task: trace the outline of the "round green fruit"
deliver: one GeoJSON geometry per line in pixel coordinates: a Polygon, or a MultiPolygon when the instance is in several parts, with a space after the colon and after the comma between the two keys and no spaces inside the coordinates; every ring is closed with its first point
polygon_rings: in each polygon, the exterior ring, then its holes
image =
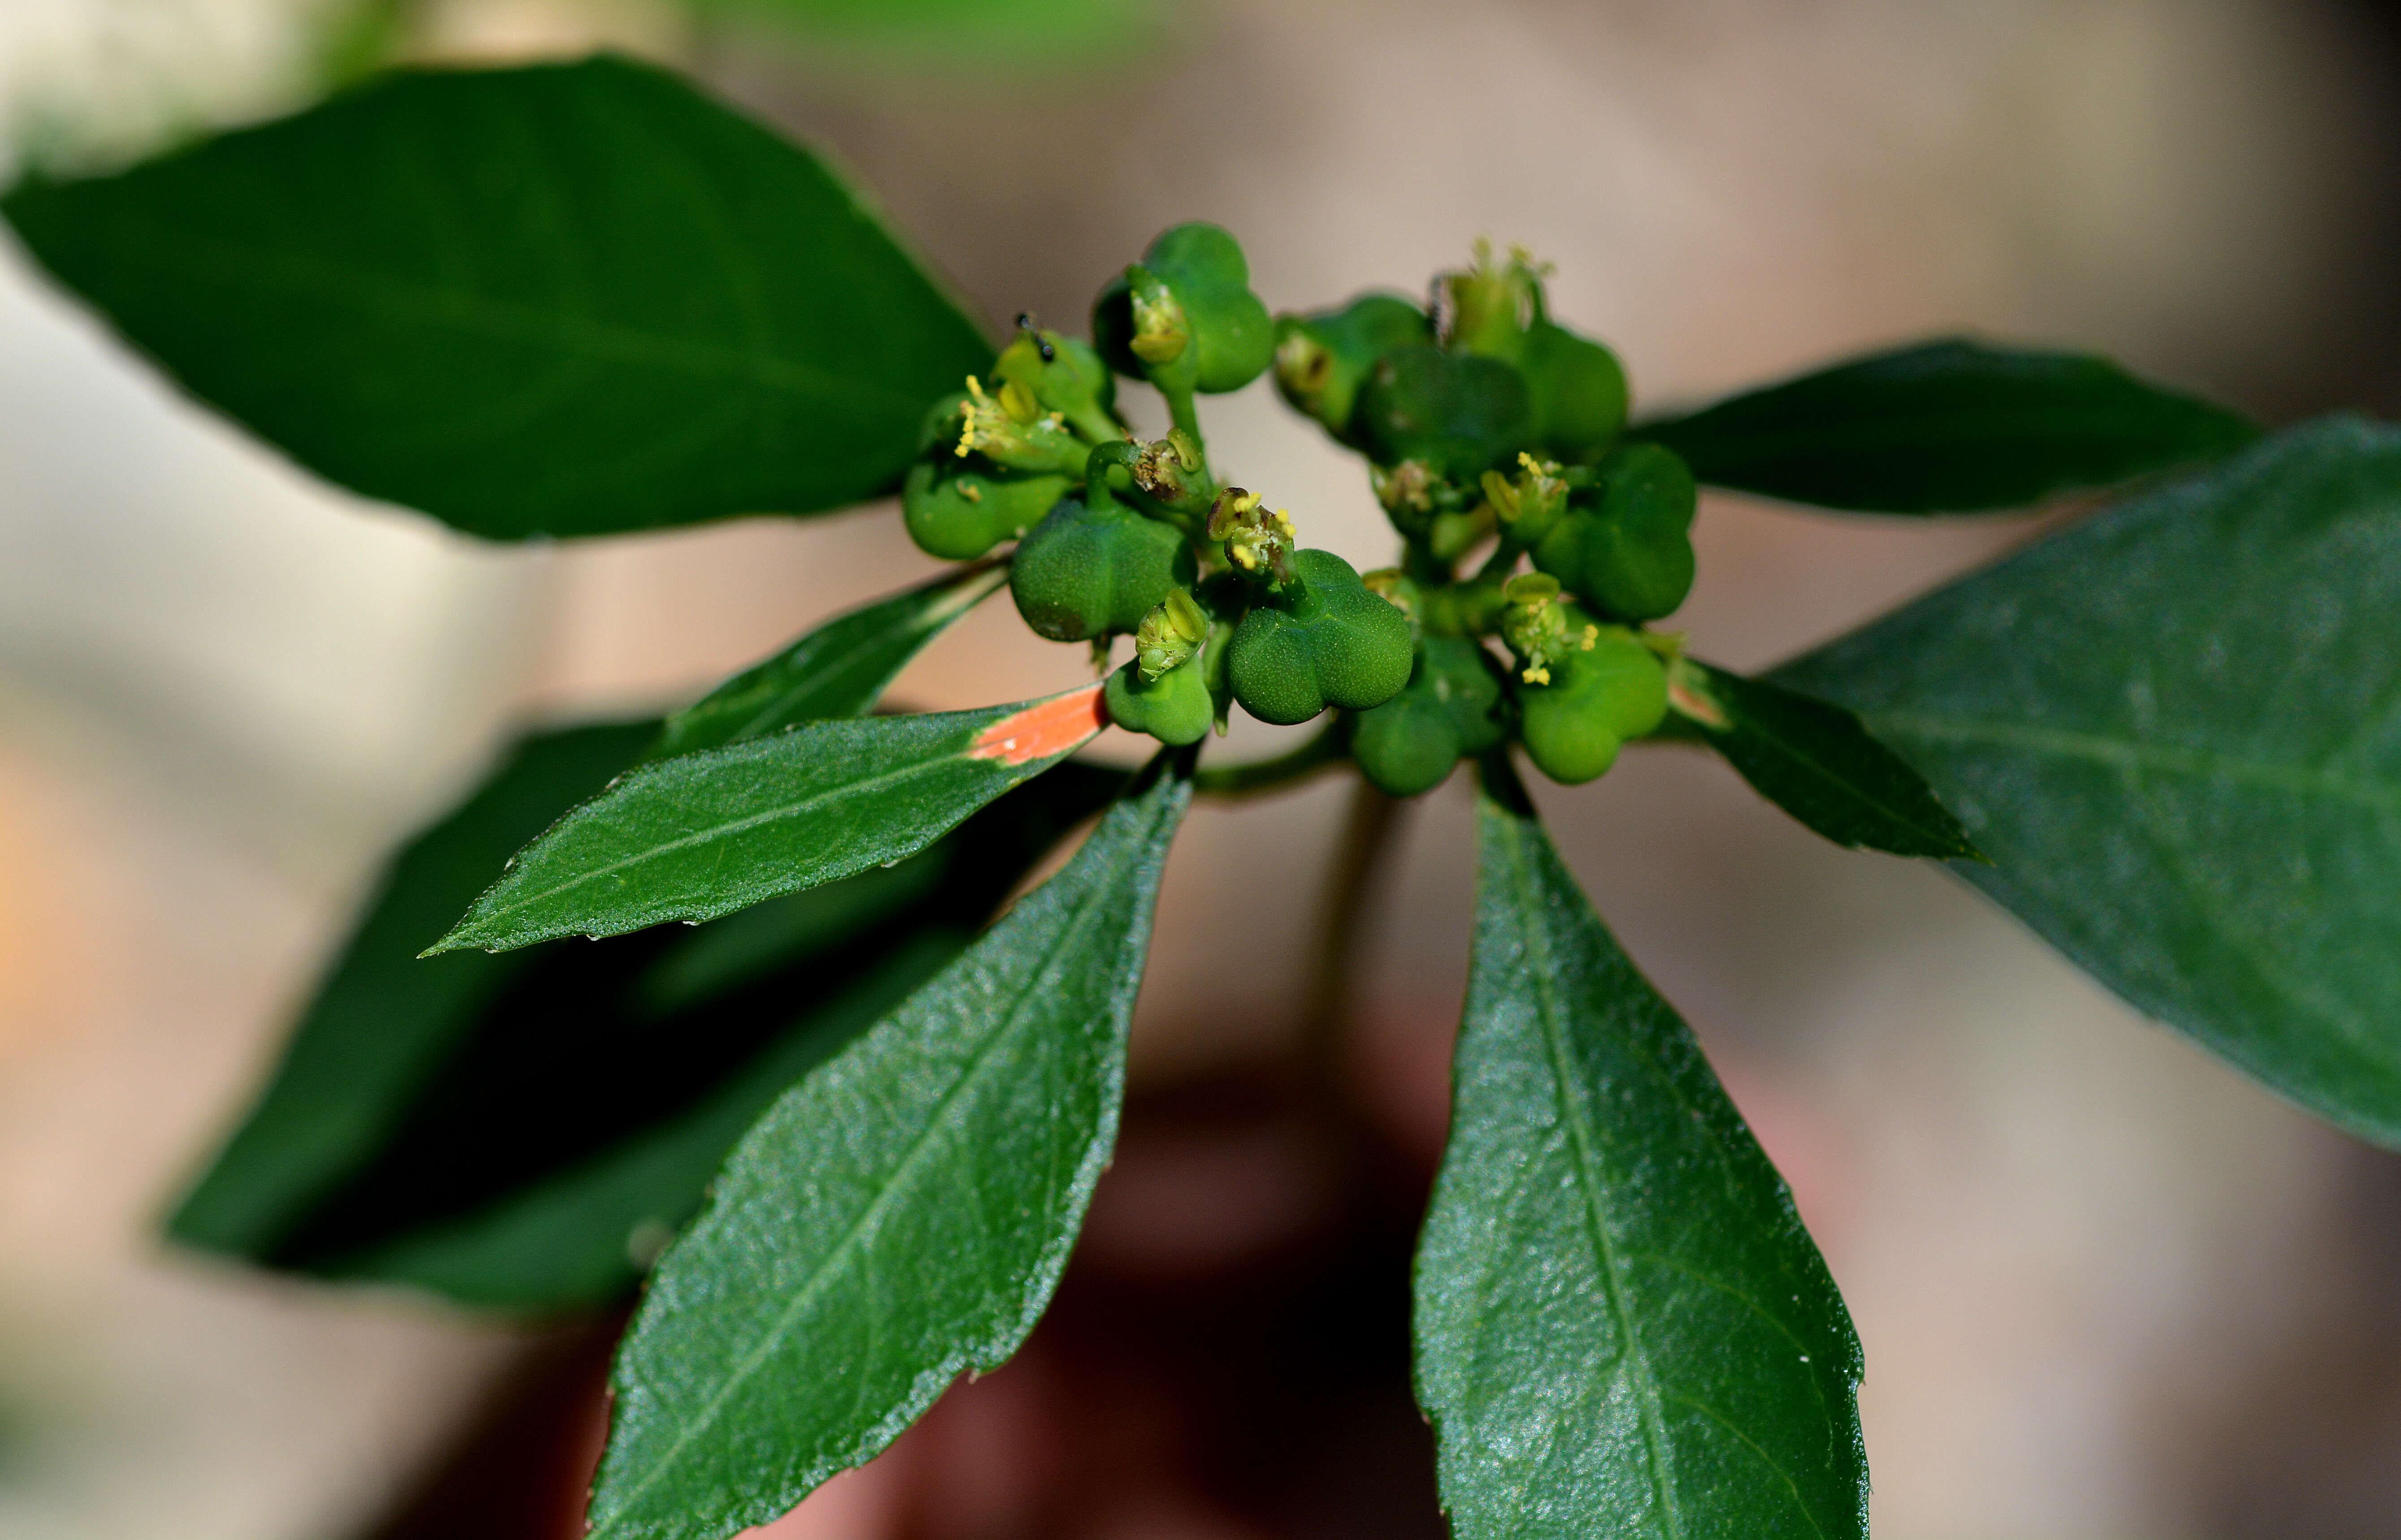
{"type": "Polygon", "coordinates": [[[1181,746],[1198,742],[1209,732],[1214,721],[1214,705],[1199,656],[1151,680],[1143,679],[1137,662],[1130,661],[1109,676],[1103,694],[1110,719],[1119,727],[1150,735],[1166,745],[1181,746]]]}
{"type": "Polygon", "coordinates": [[[1432,343],[1432,324],[1423,311],[1404,297],[1387,294],[1368,294],[1339,309],[1282,318],[1278,323],[1274,374],[1279,391],[1294,408],[1314,419],[1345,444],[1357,442],[1351,426],[1361,390],[1378,362],[1396,348],[1432,343]]]}
{"type": "Polygon", "coordinates": [[[1590,463],[1601,458],[1624,428],[1628,404],[1627,385],[1622,366],[1612,350],[1547,321],[1538,320],[1528,333],[1517,364],[1525,378],[1531,401],[1534,436],[1544,454],[1566,463],[1590,463]]]}
{"type": "Polygon", "coordinates": [[[1265,305],[1250,288],[1246,259],[1234,237],[1216,226],[1196,222],[1170,227],[1152,241],[1140,263],[1104,287],[1094,307],[1091,331],[1101,357],[1118,372],[1169,388],[1195,389],[1205,394],[1241,390],[1270,365],[1276,343],[1275,326],[1265,305]],[[1189,337],[1188,347],[1157,358],[1144,356],[1136,300],[1160,307],[1171,299],[1189,337]],[[1137,290],[1153,282],[1163,293],[1137,290]]]}
{"type": "Polygon", "coordinates": [[[1094,509],[1077,497],[1063,497],[1021,543],[1010,563],[1010,588],[1021,615],[1039,636],[1067,641],[1136,630],[1145,615],[1175,586],[1191,583],[1197,565],[1188,544],[1176,529],[1119,504],[1094,509]]]}
{"type": "Polygon", "coordinates": [[[1290,724],[1309,721],[1328,707],[1365,711],[1394,696],[1409,680],[1413,652],[1408,620],[1399,609],[1365,587],[1354,569],[1329,551],[1304,549],[1292,553],[1296,582],[1244,616],[1228,644],[1228,671],[1234,696],[1252,715],[1270,723],[1290,724]]]}
{"type": "Polygon", "coordinates": [[[1534,564],[1592,607],[1626,620],[1653,620],[1673,612],[1689,595],[1696,569],[1690,531],[1698,500],[1694,477],[1680,457],[1660,446],[1642,444],[1621,449],[1603,464],[1599,483],[1534,547],[1534,564]]]}
{"type": "Polygon", "coordinates": [[[1437,475],[1472,484],[1483,471],[1504,464],[1532,443],[1532,408],[1526,383],[1515,367],[1500,360],[1478,355],[1446,352],[1429,346],[1408,345],[1389,351],[1371,371],[1357,406],[1355,426],[1363,445],[1380,464],[1420,461],[1437,475]]]}
{"type": "Polygon", "coordinates": [[[1002,541],[1018,538],[1039,522],[1074,483],[1065,474],[994,473],[974,469],[953,469],[966,462],[947,454],[912,463],[904,480],[901,498],[904,525],[912,541],[927,554],[947,560],[970,560],[981,557],[1002,541]]]}
{"type": "Polygon", "coordinates": [[[1441,784],[1461,757],[1483,752],[1500,742],[1504,731],[1497,714],[1502,694],[1495,659],[1480,645],[1462,639],[1433,637],[1423,642],[1409,681],[1398,695],[1359,715],[1351,739],[1351,754],[1368,781],[1395,797],[1416,796],[1441,784]]]}
{"type": "Polygon", "coordinates": [[[1611,767],[1624,743],[1656,729],[1667,710],[1666,671],[1656,655],[1629,633],[1605,630],[1590,651],[1575,651],[1551,666],[1552,682],[1517,686],[1521,737],[1534,764],[1554,781],[1573,785],[1595,779],[1611,767]]]}

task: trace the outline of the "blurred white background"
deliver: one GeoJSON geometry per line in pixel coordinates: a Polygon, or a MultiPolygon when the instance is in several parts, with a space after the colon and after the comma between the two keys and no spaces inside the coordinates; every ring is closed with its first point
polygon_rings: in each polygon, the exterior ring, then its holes
{"type": "MultiPolygon", "coordinates": [[[[1375,283],[1415,290],[1485,233],[1555,261],[1554,309],[1620,348],[1643,400],[1687,400],[1874,344],[1955,328],[2093,346],[2278,419],[2397,398],[2401,46],[2376,7],[2299,0],[1211,0],[1164,17],[1165,45],[1125,62],[1037,76],[872,62],[768,31],[701,30],[665,0],[443,0],[405,21],[417,57],[525,57],[613,44],[674,61],[849,162],[920,246],[996,322],[1022,309],[1077,330],[1091,292],[1166,223],[1206,216],[1238,232],[1270,306],[1302,309],[1375,283]]],[[[275,1540],[350,1533],[391,1498],[524,1335],[413,1300],[255,1277],[165,1253],[150,1227],[253,1087],[382,852],[470,782],[513,722],[687,696],[832,611],[927,569],[886,508],[553,549],[487,548],[325,488],[179,398],[0,241],[0,1535],[275,1540]]],[[[2401,1174],[2123,1010],[1940,872],[1824,847],[1699,758],[1656,749],[1589,790],[1544,796],[1569,857],[1638,959],[1694,1023],[1827,1251],[1864,1339],[1875,1528],[1887,1540],[2392,1534],[2401,1504],[2401,1174]]],[[[0,155],[88,163],[306,102],[333,13],[327,0],[0,0],[0,155]]],[[[1137,1036],[1137,1078],[1163,1085],[1291,1031],[1310,887],[1242,883],[1258,851],[1323,852],[1341,805],[1331,787],[1192,820],[1174,858],[1137,1036]],[[1236,912],[1259,942],[1237,969],[1196,939],[1203,917],[1236,912]]],[[[2024,523],[1845,520],[1720,500],[1704,510],[1694,646],[1736,667],[1772,662],[2026,536],[2024,523]]],[[[1408,1139],[1440,1139],[1443,1062],[1463,978],[1469,856],[1460,785],[1419,810],[1380,903],[1361,1055],[1363,1080],[1408,1139]]],[[[1354,469],[1261,386],[1210,405],[1218,458],[1362,567],[1384,563],[1380,517],[1354,469]]],[[[995,604],[936,644],[896,694],[928,708],[1019,698],[1086,678],[1081,651],[1037,642],[995,604]]],[[[855,1492],[816,1520],[825,1533],[869,1522],[855,1492]]]]}

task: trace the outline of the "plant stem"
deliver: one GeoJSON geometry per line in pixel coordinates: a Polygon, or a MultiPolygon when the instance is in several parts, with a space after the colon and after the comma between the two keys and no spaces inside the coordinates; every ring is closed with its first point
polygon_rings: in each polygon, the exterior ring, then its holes
{"type": "Polygon", "coordinates": [[[1341,1069],[1357,1000],[1353,966],[1366,928],[1371,891],[1397,831],[1404,804],[1363,778],[1354,783],[1322,897],[1316,930],[1320,944],[1305,998],[1299,1042],[1303,1072],[1329,1126],[1351,1148],[1358,1119],[1341,1069]]]}
{"type": "Polygon", "coordinates": [[[1203,768],[1194,777],[1194,791],[1199,795],[1246,796],[1282,789],[1340,761],[1345,755],[1342,721],[1338,717],[1318,734],[1286,754],[1269,760],[1203,768]]]}

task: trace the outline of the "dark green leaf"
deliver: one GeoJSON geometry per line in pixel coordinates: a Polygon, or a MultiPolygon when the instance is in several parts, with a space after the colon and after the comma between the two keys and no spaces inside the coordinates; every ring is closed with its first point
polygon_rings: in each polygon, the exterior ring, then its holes
{"type": "Polygon", "coordinates": [[[1843,1304],[1781,1182],[1714,1078],[1687,1028],[1617,947],[1548,842],[1505,764],[1494,766],[1478,807],[1480,869],[1467,1008],[1456,1054],[1452,1128],[1417,1258],[1416,1325],[1419,1394],[1437,1430],[1441,1494],[1460,1539],[1579,1535],[1689,1540],[1865,1540],[1867,1474],[1855,1401],[1861,1354],[1843,1304]]]}
{"type": "Polygon", "coordinates": [[[1109,813],[1078,855],[912,999],[781,1099],[735,1148],[700,1220],[663,1258],[618,1360],[612,1429],[590,1510],[595,1537],[718,1537],[776,1518],[833,1473],[870,1459],[924,1409],[959,1371],[993,1368],[1014,1352],[1049,1299],[1114,1139],[1129,1028],[1163,856],[1190,795],[1187,753],[1109,813]]]}
{"type": "Polygon", "coordinates": [[[401,852],[353,936],[309,1007],[275,1079],[246,1121],[170,1221],[170,1233],[187,1244],[245,1256],[265,1254],[296,1211],[314,1199],[330,1174],[354,1169],[386,1139],[404,1108],[390,1088],[421,1082],[473,1029],[476,1019],[528,974],[529,956],[469,954],[419,961],[416,953],[485,886],[496,866],[574,803],[598,789],[657,733],[656,722],[569,729],[528,738],[467,803],[401,852]]]}
{"type": "Polygon", "coordinates": [[[191,391],[328,478],[491,538],[608,533],[759,512],[820,511],[877,495],[905,469],[927,404],[992,360],[989,345],[850,190],[807,154],[652,68],[601,58],[517,70],[396,74],[293,118],[219,138],[115,176],[75,182],[25,181],[0,203],[34,254],[191,391]]]}
{"type": "Polygon", "coordinates": [[[1922,772],[1996,864],[1961,872],[2139,1009],[2184,1030],[2303,1105],[2366,1138],[2401,1145],[2401,653],[2394,618],[2401,602],[2401,431],[2338,419],[2284,433],[2225,465],[2137,496],[1777,672],[1778,680],[1845,704],[1922,772]]]}
{"type": "Polygon", "coordinates": [[[1970,839],[1914,769],[1868,734],[1855,714],[1813,697],[1683,657],[1670,666],[1669,705],[1759,792],[1804,825],[1838,845],[1914,857],[1982,859],[1970,839]]]}
{"type": "Polygon", "coordinates": [[[612,936],[673,920],[701,921],[912,855],[979,807],[1074,751],[1105,725],[1098,683],[1038,701],[953,713],[807,722],[775,736],[644,763],[568,815],[525,849],[428,956],[468,947],[501,950],[568,935],[612,936]]]}
{"type": "Polygon", "coordinates": [[[1998,348],[1950,339],[1867,357],[1726,400],[1689,416],[1640,425],[1636,433],[1677,450],[1704,483],[1804,503],[1859,511],[1919,514],[2020,508],[2057,494],[2230,454],[2258,436],[2257,425],[2224,407],[2143,381],[2107,360],[2089,355],[1998,348]]]}
{"type": "MultiPolygon", "coordinates": [[[[350,1104],[373,1119],[379,1142],[343,1164],[315,1163],[244,1253],[257,1261],[325,1275],[407,1283],[473,1304],[531,1310],[605,1300],[624,1292],[659,1244],[697,1208],[704,1185],[747,1126],[784,1090],[905,997],[958,954],[1030,867],[1069,827],[1104,806],[1126,782],[1123,774],[1070,763],[1018,788],[912,859],[764,904],[695,930],[673,926],[598,943],[566,940],[509,956],[541,959],[477,1013],[435,1063],[344,1087],[350,1104]]],[[[339,1024],[358,1036],[378,1024],[364,1012],[339,1024]]]]}
{"type": "Polygon", "coordinates": [[[812,630],[786,650],[726,681],[699,702],[671,716],[648,759],[661,759],[774,734],[802,722],[858,715],[869,709],[897,674],[925,644],[1007,581],[1006,566],[981,564],[954,571],[919,586],[842,615],[812,630]]]}

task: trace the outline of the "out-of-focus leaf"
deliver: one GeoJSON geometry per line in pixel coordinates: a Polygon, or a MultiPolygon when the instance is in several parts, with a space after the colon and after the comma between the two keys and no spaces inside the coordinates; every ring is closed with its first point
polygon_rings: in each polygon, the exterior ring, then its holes
{"type": "Polygon", "coordinates": [[[530,950],[540,963],[480,1013],[437,1065],[371,1087],[391,1104],[366,1103],[383,1134],[364,1158],[318,1170],[315,1189],[296,1194],[247,1256],[278,1266],[331,1276],[413,1284],[467,1303],[528,1312],[605,1300],[624,1292],[667,1236],[697,1208],[704,1187],[740,1134],[775,1097],[953,960],[1032,865],[1072,826],[1104,806],[1126,782],[1122,773],[1070,763],[1010,792],[916,857],[693,929],[674,926],[597,943],[568,940],[530,950]]]}
{"type": "Polygon", "coordinates": [[[932,68],[948,76],[975,70],[1005,86],[1014,72],[1031,88],[1059,69],[1090,66],[1122,58],[1158,41],[1164,32],[1168,0],[684,0],[700,14],[750,20],[789,29],[819,51],[830,50],[849,62],[881,64],[888,69],[932,68]]]}
{"type": "Polygon", "coordinates": [[[962,1371],[994,1368],[1014,1353],[1049,1299],[1114,1140],[1131,1018],[1162,860],[1190,795],[1188,751],[1156,761],[1146,788],[1117,804],[1075,859],[910,1001],[784,1096],[740,1142],[696,1224],[663,1258],[617,1362],[612,1429],[590,1510],[595,1537],[720,1537],[777,1517],[833,1473],[873,1457],[962,1371]]]}
{"type": "Polygon", "coordinates": [[[1683,656],[1669,667],[1669,705],[1761,794],[1812,830],[1839,845],[1914,857],[1981,859],[1972,843],[1914,770],[1869,735],[1855,714],[1823,701],[1683,656]]]}
{"type": "Polygon", "coordinates": [[[674,920],[701,921],[912,855],[977,808],[1090,741],[1105,724],[1098,683],[1034,702],[950,713],[809,722],[770,737],[644,763],[573,811],[524,850],[429,955],[470,947],[500,951],[567,935],[611,936],[674,920]]]}
{"type": "Polygon", "coordinates": [[[2018,509],[2059,493],[2100,486],[2231,453],[2257,437],[2257,426],[2225,407],[2141,380],[2106,359],[2083,354],[2000,348],[1968,340],[1944,340],[1866,357],[1728,399],[1687,416],[1640,425],[1637,434],[1677,450],[1701,482],[1793,502],[1857,511],[1919,514],[2018,509]]]}
{"type": "Polygon", "coordinates": [[[0,206],[34,254],[188,390],[325,477],[492,539],[601,534],[761,512],[805,513],[852,504],[897,483],[929,403],[992,361],[989,344],[852,191],[807,153],[651,67],[606,57],[522,69],[397,73],[288,119],[225,135],[117,175],[72,182],[27,179],[0,206]]]}
{"type": "Polygon", "coordinates": [[[1480,863],[1470,984],[1455,1064],[1452,1126],[1415,1267],[1419,1397],[1435,1424],[1442,1498],[1461,1540],[1512,1536],[1639,1536],[1667,1540],[1865,1540],[1867,1473],[1855,1397],[1862,1370],[1859,1344],[1837,1291],[1778,1177],[1717,1082],[1687,1028],[1619,949],[1555,852],[1504,763],[1491,764],[1478,809],[1480,863]]]}
{"type": "Polygon", "coordinates": [[[2236,460],[2132,498],[1776,672],[1777,681],[1844,704],[1925,776],[1994,863],[1959,871],[2139,1010],[2182,1029],[2285,1094],[2362,1137],[2401,1146],[2401,430],[2340,418],[2281,433],[2236,460]]]}

